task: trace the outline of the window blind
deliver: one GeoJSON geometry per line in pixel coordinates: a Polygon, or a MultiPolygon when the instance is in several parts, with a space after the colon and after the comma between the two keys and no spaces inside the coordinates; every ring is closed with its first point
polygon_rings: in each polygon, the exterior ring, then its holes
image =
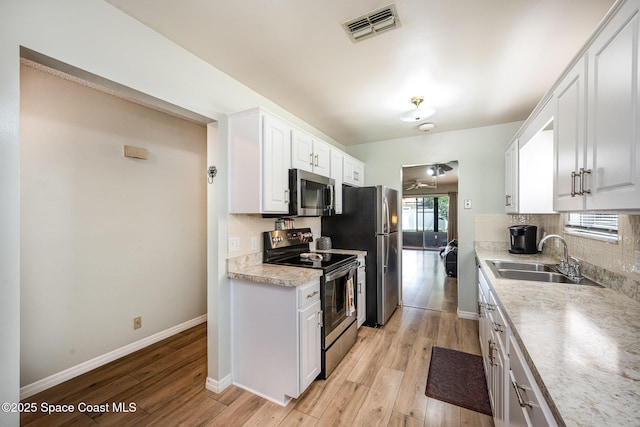
{"type": "Polygon", "coordinates": [[[599,238],[612,239],[617,239],[618,235],[618,214],[594,213],[567,213],[565,216],[565,230],[566,232],[599,238]]]}

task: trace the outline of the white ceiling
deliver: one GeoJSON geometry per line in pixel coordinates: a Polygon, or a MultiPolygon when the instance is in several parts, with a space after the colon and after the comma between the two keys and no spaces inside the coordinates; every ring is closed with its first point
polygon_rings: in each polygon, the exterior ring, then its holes
{"type": "Polygon", "coordinates": [[[424,104],[437,108],[438,114],[431,119],[436,125],[433,133],[524,120],[581,47],[615,1],[606,0],[398,0],[394,2],[400,19],[401,27],[353,44],[340,24],[391,2],[384,0],[229,0],[106,0],[269,99],[344,145],[421,135],[416,124],[401,122],[398,117],[411,108],[410,97],[417,95],[425,96],[424,104]]]}

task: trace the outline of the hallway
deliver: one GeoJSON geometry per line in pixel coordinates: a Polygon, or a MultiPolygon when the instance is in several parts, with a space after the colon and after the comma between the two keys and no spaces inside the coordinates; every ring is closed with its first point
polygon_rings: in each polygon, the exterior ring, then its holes
{"type": "Polygon", "coordinates": [[[402,249],[402,297],[404,306],[435,310],[457,312],[456,288],[456,279],[448,277],[445,272],[444,265],[438,251],[429,251],[402,249]]]}

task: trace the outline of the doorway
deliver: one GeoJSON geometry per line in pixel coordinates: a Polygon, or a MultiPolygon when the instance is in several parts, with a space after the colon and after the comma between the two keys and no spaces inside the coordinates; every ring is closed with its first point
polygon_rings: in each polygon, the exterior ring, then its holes
{"type": "Polygon", "coordinates": [[[20,71],[20,162],[21,234],[20,365],[21,397],[26,397],[134,350],[197,322],[205,322],[207,311],[207,199],[209,190],[205,176],[209,131],[206,124],[133,101],[99,86],[36,62],[22,59],[20,71]],[[135,156],[129,155],[125,147],[135,147],[135,156]]]}
{"type": "Polygon", "coordinates": [[[402,237],[403,241],[402,254],[402,292],[404,305],[439,311],[449,288],[455,288],[455,279],[447,276],[443,254],[448,243],[457,240],[458,161],[447,162],[407,166],[402,167],[402,237]]]}

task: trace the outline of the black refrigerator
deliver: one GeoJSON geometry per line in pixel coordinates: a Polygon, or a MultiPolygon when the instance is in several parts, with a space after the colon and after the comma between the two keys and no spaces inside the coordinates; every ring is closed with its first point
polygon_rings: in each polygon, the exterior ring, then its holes
{"type": "Polygon", "coordinates": [[[399,269],[398,206],[398,191],[381,185],[366,187],[343,187],[343,214],[334,216],[322,217],[322,235],[330,237],[334,248],[363,250],[367,251],[366,260],[366,326],[385,325],[398,306],[400,275],[399,269]]]}

